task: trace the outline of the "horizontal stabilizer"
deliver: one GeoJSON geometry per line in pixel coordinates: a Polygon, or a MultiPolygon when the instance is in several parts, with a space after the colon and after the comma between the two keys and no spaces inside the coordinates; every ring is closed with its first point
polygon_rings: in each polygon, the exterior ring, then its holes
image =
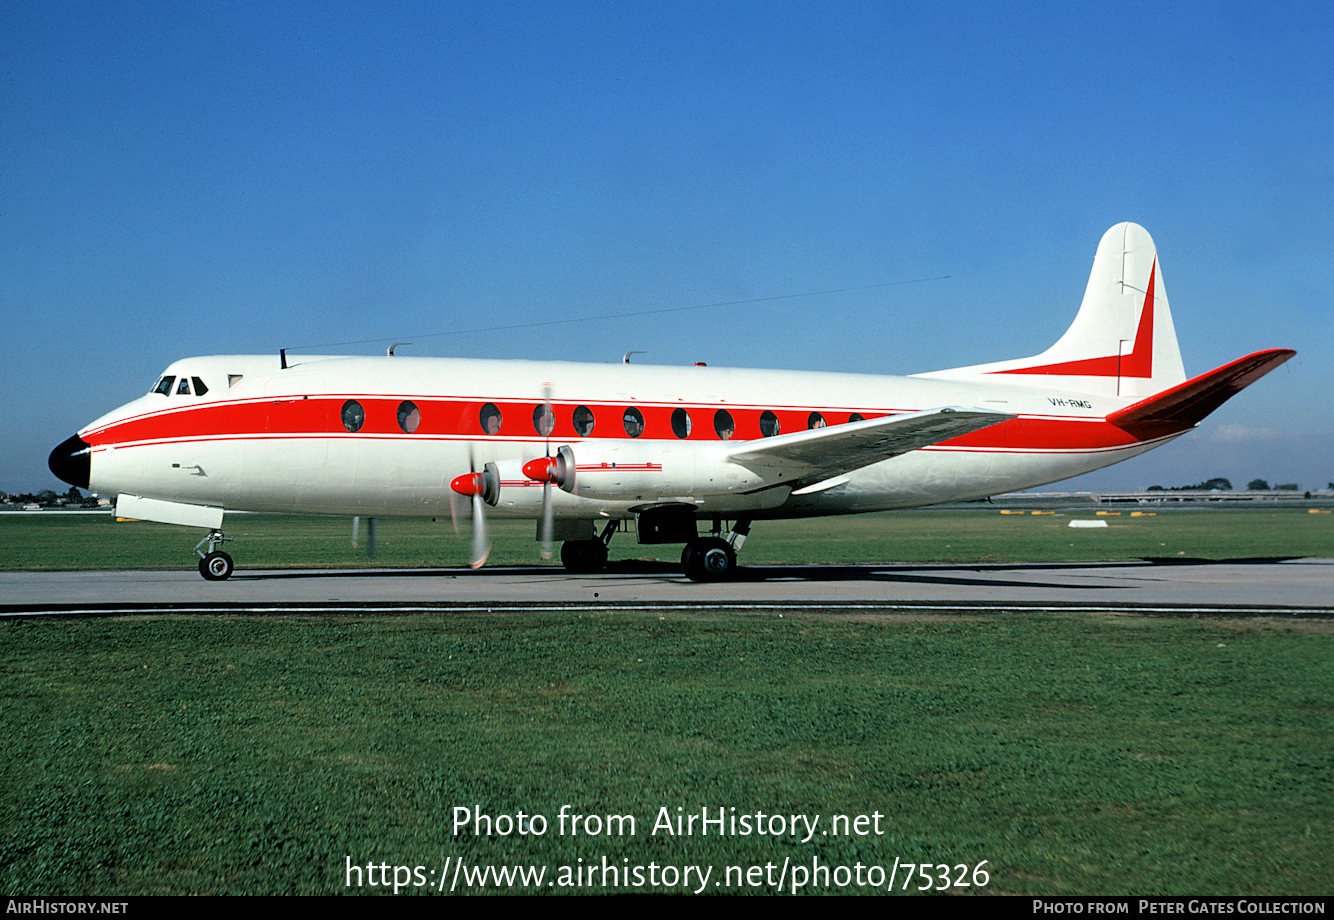
{"type": "Polygon", "coordinates": [[[1107,421],[1143,440],[1186,430],[1196,425],[1231,397],[1295,355],[1295,351],[1288,349],[1273,349],[1252,354],[1194,378],[1108,415],[1107,421]]]}
{"type": "Polygon", "coordinates": [[[728,459],[748,467],[783,468],[798,472],[799,483],[812,484],[921,448],[946,441],[1012,419],[1014,415],[986,410],[946,407],[826,427],[747,442],[728,455],[728,459]]]}

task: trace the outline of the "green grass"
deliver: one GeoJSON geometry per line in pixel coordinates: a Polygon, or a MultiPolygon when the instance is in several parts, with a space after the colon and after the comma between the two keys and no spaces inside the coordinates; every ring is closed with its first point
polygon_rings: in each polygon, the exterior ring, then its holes
{"type": "Polygon", "coordinates": [[[990,893],[1328,894],[1334,875],[1334,713],[1329,701],[1330,628],[1323,622],[1152,620],[1131,617],[657,613],[550,614],[238,618],[169,616],[0,622],[5,758],[0,786],[0,878],[6,894],[342,892],[346,862],[440,867],[447,856],[492,863],[648,865],[752,866],[792,861],[849,867],[906,861],[987,866],[990,893]],[[750,813],[883,815],[883,834],[796,841],[761,837],[672,837],[649,833],[657,809],[733,807],[750,813]],[[553,824],[544,837],[454,835],[450,821],[456,805],[500,814],[543,813],[553,824]],[[554,822],[562,804],[579,814],[633,814],[635,837],[561,837],[554,822]]]}
{"type": "MultiPolygon", "coordinates": [[[[1330,627],[1324,623],[1152,620],[1129,617],[669,613],[560,614],[236,618],[163,616],[0,622],[4,756],[0,785],[0,874],[6,894],[342,892],[347,863],[440,867],[447,856],[482,863],[661,865],[755,866],[768,864],[891,865],[896,860],[974,866],[985,859],[992,893],[1329,894],[1334,870],[1334,711],[1329,702],[1330,627]],[[798,842],[761,837],[674,837],[649,832],[659,808],[817,815],[881,815],[884,833],[798,842]],[[543,813],[553,824],[545,837],[453,835],[450,820],[459,805],[492,814],[543,813]],[[579,814],[635,816],[635,837],[560,836],[554,822],[562,804],[579,814]]],[[[1334,516],[1291,511],[1183,511],[1110,519],[1109,529],[1069,529],[1071,516],[1002,515],[992,511],[922,512],[756,525],[742,555],[748,564],[818,562],[984,563],[1172,558],[1334,557],[1334,516]]],[[[0,569],[186,567],[198,531],[84,515],[0,515],[0,569]]],[[[345,520],[252,515],[229,518],[230,549],[245,567],[368,565],[345,520]]],[[[470,542],[444,522],[382,521],[378,566],[465,565],[470,542]]],[[[493,563],[536,563],[532,524],[494,523],[493,563]]],[[[641,546],[619,535],[612,559],[675,558],[678,547],[641,546]]]]}
{"type": "MultiPolygon", "coordinates": [[[[742,564],[855,563],[972,563],[1112,561],[1162,557],[1193,558],[1334,557],[1334,515],[1287,510],[1170,510],[1148,517],[1110,516],[1108,529],[1072,530],[1070,519],[1095,517],[1092,511],[1069,511],[1054,515],[1002,515],[997,510],[917,511],[808,520],[757,522],[741,554],[742,564]]],[[[429,567],[466,565],[472,548],[466,523],[457,535],[448,520],[387,520],[380,523],[377,559],[365,555],[366,522],[362,522],[362,547],[353,548],[349,519],[269,515],[233,515],[226,521],[226,531],[238,540],[225,546],[242,568],[352,566],[429,567]]],[[[53,513],[38,515],[0,515],[0,570],[189,567],[201,530],[140,522],[114,522],[110,517],[53,513]]],[[[493,546],[490,565],[539,565],[534,523],[494,521],[489,528],[493,546]]],[[[637,545],[632,534],[621,533],[613,540],[611,558],[679,561],[680,546],[637,545]]]]}

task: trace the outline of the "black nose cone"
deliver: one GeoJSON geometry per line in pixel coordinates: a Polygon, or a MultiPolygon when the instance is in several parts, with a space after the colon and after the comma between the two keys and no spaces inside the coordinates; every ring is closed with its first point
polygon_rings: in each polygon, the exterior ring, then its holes
{"type": "Polygon", "coordinates": [[[48,462],[50,470],[60,479],[74,486],[85,489],[89,488],[91,462],[90,457],[90,445],[76,434],[64,441],[51,452],[48,462]]]}

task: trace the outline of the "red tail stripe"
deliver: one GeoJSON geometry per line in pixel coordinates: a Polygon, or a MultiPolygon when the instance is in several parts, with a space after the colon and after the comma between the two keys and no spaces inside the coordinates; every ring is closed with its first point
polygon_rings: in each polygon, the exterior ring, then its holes
{"type": "Polygon", "coordinates": [[[1130,354],[1123,356],[1119,354],[1034,367],[1018,368],[990,372],[1000,374],[1050,375],[1104,377],[1128,377],[1148,379],[1152,377],[1156,264],[1156,258],[1152,268],[1133,347],[1130,354]]]}

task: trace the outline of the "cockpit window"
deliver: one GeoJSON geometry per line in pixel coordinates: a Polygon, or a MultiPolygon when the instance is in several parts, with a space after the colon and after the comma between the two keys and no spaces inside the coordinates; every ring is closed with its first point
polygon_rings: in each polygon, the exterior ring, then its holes
{"type": "Polygon", "coordinates": [[[184,377],[182,377],[176,391],[177,395],[190,395],[190,389],[188,380],[184,377]]]}
{"type": "Polygon", "coordinates": [[[176,379],[174,375],[168,375],[161,378],[152,392],[166,396],[170,395],[172,386],[176,379]]]}
{"type": "Polygon", "coordinates": [[[200,396],[205,395],[208,391],[208,389],[200,377],[195,376],[191,378],[195,396],[200,396]]]}

